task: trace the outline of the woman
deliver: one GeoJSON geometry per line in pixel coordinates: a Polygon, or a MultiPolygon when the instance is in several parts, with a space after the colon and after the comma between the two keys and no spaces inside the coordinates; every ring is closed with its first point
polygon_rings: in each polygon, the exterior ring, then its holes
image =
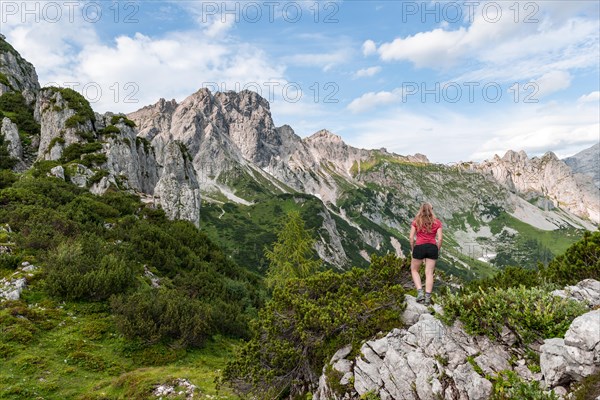
{"type": "Polygon", "coordinates": [[[418,292],[417,302],[427,305],[431,305],[431,294],[433,287],[433,276],[436,262],[442,243],[442,224],[440,220],[436,218],[431,204],[427,203],[423,203],[411,225],[410,235],[409,239],[412,253],[411,270],[413,281],[418,292]],[[423,292],[419,269],[424,259],[426,268],[425,272],[426,278],[425,293],[423,292]]]}

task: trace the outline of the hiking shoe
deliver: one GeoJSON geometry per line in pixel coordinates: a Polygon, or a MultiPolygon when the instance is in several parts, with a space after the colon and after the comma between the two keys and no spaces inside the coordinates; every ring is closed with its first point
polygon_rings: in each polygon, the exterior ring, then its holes
{"type": "Polygon", "coordinates": [[[416,298],[416,302],[419,303],[423,304],[425,301],[425,296],[423,291],[418,291],[418,294],[416,298]]]}
{"type": "Polygon", "coordinates": [[[423,303],[426,306],[431,306],[433,303],[431,297],[427,296],[426,296],[423,303]]]}

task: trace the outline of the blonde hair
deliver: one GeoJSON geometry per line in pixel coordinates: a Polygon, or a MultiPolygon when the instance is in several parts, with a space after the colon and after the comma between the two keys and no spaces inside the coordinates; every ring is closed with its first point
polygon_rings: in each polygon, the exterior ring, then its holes
{"type": "Polygon", "coordinates": [[[436,221],[436,217],[433,211],[433,206],[429,203],[423,203],[420,208],[415,218],[415,224],[417,228],[417,231],[423,231],[430,232],[435,221],[436,221]]]}

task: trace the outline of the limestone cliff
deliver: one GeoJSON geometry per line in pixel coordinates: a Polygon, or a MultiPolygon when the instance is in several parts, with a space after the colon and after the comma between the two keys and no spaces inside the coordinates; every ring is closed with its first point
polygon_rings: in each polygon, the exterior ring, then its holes
{"type": "Polygon", "coordinates": [[[530,201],[539,198],[549,199],[555,207],[565,209],[580,217],[588,219],[597,224],[600,223],[599,189],[594,185],[590,178],[574,173],[564,162],[558,159],[554,153],[549,152],[541,157],[530,158],[523,152],[508,151],[502,158],[496,155],[493,159],[479,164],[476,168],[482,172],[490,175],[497,181],[508,189],[521,195],[530,201]]]}

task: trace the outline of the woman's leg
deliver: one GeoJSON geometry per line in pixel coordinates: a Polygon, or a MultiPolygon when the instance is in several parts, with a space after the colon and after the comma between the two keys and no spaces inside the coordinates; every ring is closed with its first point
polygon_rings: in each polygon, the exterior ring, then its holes
{"type": "Polygon", "coordinates": [[[412,277],[415,287],[418,291],[422,289],[422,284],[419,272],[419,270],[423,260],[421,259],[414,259],[414,257],[411,261],[411,271],[412,277]]]}
{"type": "MultiPolygon", "coordinates": [[[[426,293],[431,293],[433,289],[434,277],[434,272],[437,259],[427,259],[429,258],[425,259],[426,271],[425,269],[426,283],[425,287],[426,289],[426,293]]],[[[413,274],[413,278],[414,280],[414,276],[413,274]]]]}

